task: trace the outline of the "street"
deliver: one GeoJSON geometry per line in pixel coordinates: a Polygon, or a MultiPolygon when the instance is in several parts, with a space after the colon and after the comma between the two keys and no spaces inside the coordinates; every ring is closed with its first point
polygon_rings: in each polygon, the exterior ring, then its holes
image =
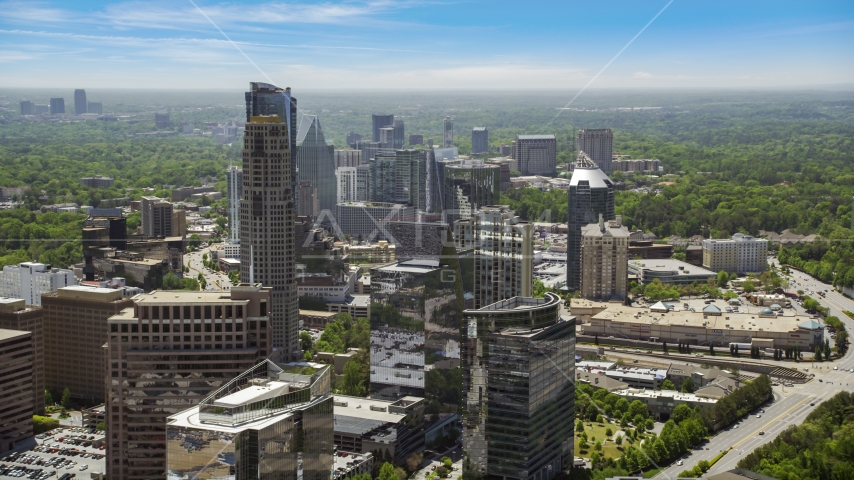
{"type": "Polygon", "coordinates": [[[209,248],[203,248],[203,249],[190,253],[184,255],[184,263],[189,268],[189,272],[185,274],[186,278],[197,278],[200,272],[204,276],[206,283],[205,291],[229,291],[232,285],[227,275],[223,272],[215,272],[208,269],[204,266],[202,258],[204,254],[209,254],[209,248]]]}
{"type": "MultiPolygon", "coordinates": [[[[792,387],[774,386],[774,401],[765,406],[761,418],[757,418],[755,411],[734,425],[719,432],[703,446],[704,450],[697,450],[683,457],[684,465],[680,466],[672,465],[654,478],[674,479],[684,470],[693,468],[700,460],[711,460],[721,451],[732,447],[731,451],[714,465],[707,474],[717,474],[734,468],[741,457],[749,453],[757,447],[769,442],[790,425],[799,425],[814,408],[811,403],[817,405],[843,390],[850,391],[854,383],[854,357],[849,349],[844,359],[831,362],[789,364],[801,370],[806,368],[817,376],[812,381],[792,387]]],[[[854,302],[834,290],[832,286],[823,283],[801,272],[793,271],[788,277],[793,280],[791,290],[801,290],[815,292],[826,290],[825,297],[810,295],[824,306],[830,308],[830,314],[841,318],[849,332],[854,331],[854,322],[841,311],[854,311],[854,302]]],[[[794,307],[802,310],[795,302],[794,307]]],[[[772,258],[772,264],[777,262],[772,258]]]]}

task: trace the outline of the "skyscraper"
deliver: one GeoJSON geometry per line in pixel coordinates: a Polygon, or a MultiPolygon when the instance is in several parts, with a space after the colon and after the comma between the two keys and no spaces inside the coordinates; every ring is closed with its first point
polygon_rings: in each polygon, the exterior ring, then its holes
{"type": "Polygon", "coordinates": [[[380,138],[379,142],[381,146],[381,148],[394,150],[395,149],[394,145],[395,141],[394,136],[394,126],[388,126],[380,128],[380,138]]]}
{"type": "Polygon", "coordinates": [[[603,172],[608,173],[612,171],[612,153],[613,135],[611,129],[580,129],[577,134],[577,152],[585,152],[590,158],[603,172]]]}
{"type": "Polygon", "coordinates": [[[394,120],[392,126],[393,124],[393,148],[398,149],[402,149],[404,146],[405,140],[404,136],[405,132],[404,133],[405,128],[403,120],[394,120]]]}
{"type": "Polygon", "coordinates": [[[394,203],[396,198],[397,172],[397,160],[396,156],[383,155],[378,155],[372,159],[369,165],[370,173],[370,187],[369,200],[372,202],[394,203]]]}
{"type": "Polygon", "coordinates": [[[393,126],[394,120],[394,114],[383,115],[373,114],[372,117],[372,142],[380,142],[380,129],[389,126],[393,126]]]}
{"type": "Polygon", "coordinates": [[[51,98],[49,102],[50,106],[50,114],[52,115],[61,114],[65,114],[65,109],[64,98],[51,98]]]}
{"type": "Polygon", "coordinates": [[[285,131],[290,149],[291,160],[290,165],[290,190],[293,201],[296,202],[297,178],[297,165],[295,161],[297,153],[297,114],[298,110],[296,98],[292,96],[290,87],[282,88],[270,84],[258,82],[250,82],[250,91],[245,93],[246,111],[246,122],[250,122],[252,116],[278,115],[281,121],[287,125],[285,131]]]}
{"type": "Polygon", "coordinates": [[[319,215],[321,211],[328,210],[334,214],[336,205],[335,160],[334,146],[326,142],[318,117],[310,115],[303,115],[298,134],[299,147],[296,154],[298,182],[308,181],[314,189],[318,210],[314,215],[319,215]]]}
{"type": "Polygon", "coordinates": [[[556,139],[555,135],[517,135],[514,157],[517,163],[520,172],[524,175],[554,175],[556,167],[556,139]]]}
{"type": "Polygon", "coordinates": [[[443,129],[443,148],[448,148],[453,147],[453,141],[454,135],[453,122],[452,117],[448,116],[444,118],[443,129]]]}
{"type": "Polygon", "coordinates": [[[317,198],[317,192],[309,180],[301,180],[298,184],[297,196],[299,200],[298,201],[297,216],[314,218],[318,216],[319,212],[317,198]]]}
{"type": "Polygon", "coordinates": [[[75,115],[80,115],[88,112],[86,94],[85,89],[76,89],[74,92],[75,110],[75,115]]]}
{"type": "Polygon", "coordinates": [[[472,136],[471,143],[472,141],[471,153],[474,154],[487,153],[489,149],[489,137],[487,127],[474,127],[472,131],[472,136]]]}
{"type": "Polygon", "coordinates": [[[560,296],[547,292],[544,298],[513,297],[478,309],[465,310],[462,329],[461,360],[463,391],[462,437],[464,474],[473,478],[498,478],[522,480],[549,480],[572,467],[574,448],[575,390],[573,381],[575,350],[575,318],[562,319],[560,315],[560,296]]]}
{"type": "Polygon", "coordinates": [[[21,115],[33,115],[35,112],[35,105],[31,101],[23,100],[20,103],[20,107],[21,115]]]}
{"type": "Polygon", "coordinates": [[[337,203],[356,202],[365,202],[370,200],[369,195],[370,166],[366,165],[361,165],[357,167],[342,167],[337,169],[335,173],[337,181],[337,203]]]}
{"type": "Polygon", "coordinates": [[[356,167],[363,163],[361,160],[361,151],[354,149],[346,149],[342,150],[334,150],[335,168],[348,167],[356,167]]]}
{"type": "Polygon", "coordinates": [[[277,115],[264,116],[252,116],[245,129],[243,156],[243,169],[244,189],[240,209],[241,278],[253,282],[257,282],[272,288],[271,320],[273,325],[273,339],[274,355],[279,358],[291,359],[300,356],[298,336],[298,302],[295,278],[295,249],[294,226],[295,214],[292,161],[290,129],[291,124],[277,115]]]}
{"type": "Polygon", "coordinates": [[[355,149],[357,144],[362,138],[360,134],[355,132],[351,130],[347,135],[346,140],[347,143],[350,147],[355,149]]]}
{"type": "Polygon", "coordinates": [[[151,196],[143,196],[141,202],[141,226],[143,235],[151,237],[168,237],[173,235],[172,215],[173,205],[169,202],[160,198],[151,196]]]}
{"type": "Polygon", "coordinates": [[[93,102],[89,101],[87,107],[87,113],[99,114],[99,115],[103,114],[103,109],[102,102],[93,102]]]}
{"type": "Polygon", "coordinates": [[[605,221],[600,213],[598,223],[592,223],[583,227],[582,232],[581,271],[581,294],[583,298],[604,301],[618,300],[622,301],[626,299],[627,292],[629,231],[622,224],[620,216],[616,216],[616,220],[605,221]]]}
{"type": "Polygon", "coordinates": [[[467,219],[478,209],[496,203],[500,194],[500,166],[487,164],[482,160],[466,160],[447,164],[436,162],[440,170],[439,174],[443,182],[441,199],[443,203],[443,212],[447,222],[451,224],[458,219],[467,219]]]}
{"type": "Polygon", "coordinates": [[[467,236],[462,231],[470,232],[474,251],[474,308],[481,308],[499,301],[518,296],[529,297],[533,295],[533,224],[520,220],[508,206],[491,205],[482,207],[468,219],[455,222],[455,238],[461,239],[467,236]]]}
{"type": "Polygon", "coordinates": [[[228,243],[233,244],[239,244],[240,240],[240,205],[243,194],[243,173],[241,169],[231,164],[226,171],[227,189],[228,215],[228,226],[229,230],[228,237],[228,243]]]}
{"type": "MultiPolygon", "coordinates": [[[[44,392],[45,388],[44,347],[43,322],[44,324],[43,309],[38,307],[28,307],[23,299],[9,298],[0,298],[0,329],[25,331],[32,334],[33,359],[32,372],[33,400],[32,398],[33,410],[30,415],[44,415],[45,411],[44,392]]],[[[7,421],[8,417],[4,414],[3,418],[7,421]]],[[[4,450],[0,445],[0,451],[4,450]]]]}
{"type": "Polygon", "coordinates": [[[581,263],[582,231],[583,227],[598,220],[600,213],[605,221],[614,219],[614,186],[612,182],[584,152],[579,152],[570,183],[568,195],[568,228],[567,251],[567,287],[574,292],[581,288],[581,263]]]}

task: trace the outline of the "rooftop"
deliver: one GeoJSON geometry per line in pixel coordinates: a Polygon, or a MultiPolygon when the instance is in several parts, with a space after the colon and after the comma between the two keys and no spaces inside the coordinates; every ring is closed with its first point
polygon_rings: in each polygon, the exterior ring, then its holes
{"type": "Polygon", "coordinates": [[[669,398],[678,401],[713,404],[717,401],[714,399],[700,397],[694,394],[688,393],[683,393],[672,390],[652,390],[632,388],[612,392],[618,395],[627,397],[651,399],[660,398],[669,398]]]}
{"type": "Polygon", "coordinates": [[[808,317],[798,316],[777,316],[773,318],[761,317],[754,313],[728,313],[718,316],[705,315],[701,312],[694,312],[683,310],[665,312],[654,312],[647,308],[630,307],[614,303],[608,304],[608,308],[592,316],[591,320],[608,320],[639,324],[696,327],[711,329],[722,329],[727,328],[744,330],[785,332],[798,330],[800,324],[810,319],[808,317]]]}
{"type": "Polygon", "coordinates": [[[3,341],[21,336],[28,335],[30,334],[30,332],[17,330],[4,329],[0,329],[0,341],[3,341]]]}
{"type": "Polygon", "coordinates": [[[428,273],[436,270],[440,268],[440,264],[438,260],[426,259],[415,259],[404,261],[391,263],[377,267],[373,269],[382,272],[420,273],[428,273]]]}
{"type": "Polygon", "coordinates": [[[538,135],[517,135],[517,139],[522,140],[553,140],[556,138],[554,134],[540,134],[538,135]]]}
{"type": "Polygon", "coordinates": [[[679,260],[673,259],[638,259],[634,260],[630,260],[628,264],[630,269],[632,268],[664,273],[670,272],[691,275],[716,275],[716,273],[701,267],[695,266],[679,260]]]}

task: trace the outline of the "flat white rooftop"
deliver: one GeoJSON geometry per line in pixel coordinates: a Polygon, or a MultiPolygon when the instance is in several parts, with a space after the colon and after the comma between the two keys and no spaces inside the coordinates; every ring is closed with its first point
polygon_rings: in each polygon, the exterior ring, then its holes
{"type": "Polygon", "coordinates": [[[214,401],[215,406],[230,408],[248,404],[276,397],[288,393],[290,384],[286,382],[276,381],[270,381],[265,385],[261,386],[257,385],[250,385],[236,392],[221,398],[214,401]]]}

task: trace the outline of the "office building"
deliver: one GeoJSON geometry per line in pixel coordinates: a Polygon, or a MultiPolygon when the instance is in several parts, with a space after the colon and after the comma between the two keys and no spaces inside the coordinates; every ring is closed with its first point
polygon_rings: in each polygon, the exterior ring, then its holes
{"type": "Polygon", "coordinates": [[[373,114],[372,117],[372,142],[380,142],[380,129],[386,127],[393,126],[394,120],[394,114],[383,115],[373,114]]]}
{"type": "Polygon", "coordinates": [[[674,252],[674,246],[670,244],[656,244],[651,240],[629,241],[629,258],[654,259],[667,259],[672,257],[674,252]]]}
{"type": "Polygon", "coordinates": [[[311,363],[285,364],[278,365],[268,360],[256,365],[202,400],[195,406],[167,417],[166,436],[168,468],[168,479],[212,479],[287,478],[309,480],[331,480],[334,450],[333,435],[333,398],[331,394],[332,370],[329,366],[311,363]]]}
{"type": "Polygon", "coordinates": [[[102,102],[93,102],[89,101],[88,104],[87,109],[87,113],[89,113],[101,115],[103,114],[103,109],[102,102]]]}
{"type": "Polygon", "coordinates": [[[581,286],[581,263],[582,231],[583,227],[597,220],[601,214],[606,222],[614,218],[614,184],[585,153],[580,152],[576,161],[570,183],[568,195],[567,278],[567,287],[572,291],[578,291],[581,286]]]}
{"type": "Polygon", "coordinates": [[[5,265],[0,275],[0,297],[24,299],[27,305],[42,306],[41,299],[42,295],[60,288],[77,284],[77,280],[72,270],[53,268],[46,264],[31,262],[25,262],[18,265],[5,265]]]}
{"type": "Polygon", "coordinates": [[[511,156],[512,154],[512,150],[511,145],[503,144],[501,144],[498,149],[498,154],[502,156],[511,156]]]}
{"type": "Polygon", "coordinates": [[[32,439],[33,435],[33,374],[34,362],[32,333],[24,331],[0,329],[0,402],[2,402],[2,431],[0,431],[0,454],[10,451],[32,439]]]}
{"type": "Polygon", "coordinates": [[[344,150],[334,150],[335,167],[336,169],[344,167],[358,167],[361,163],[361,151],[354,149],[346,149],[344,150]]]}
{"type": "MultiPolygon", "coordinates": [[[[297,118],[297,99],[292,96],[290,87],[282,88],[270,84],[258,82],[250,82],[250,91],[245,93],[246,113],[246,122],[250,122],[252,116],[261,116],[276,115],[280,117],[280,121],[286,124],[285,131],[290,152],[290,189],[292,201],[296,202],[297,180],[297,165],[295,161],[297,153],[297,129],[298,125],[297,118]]],[[[296,203],[293,209],[296,210],[296,203]]]]}
{"type": "Polygon", "coordinates": [[[411,455],[423,452],[425,445],[424,415],[426,404],[425,398],[408,396],[395,400],[387,400],[339,395],[334,395],[334,443],[339,451],[367,454],[372,453],[375,458],[384,459],[397,466],[403,466],[411,455]]]}
{"type": "Polygon", "coordinates": [[[227,243],[235,245],[240,243],[240,205],[243,194],[243,174],[242,169],[231,164],[226,171],[227,192],[228,224],[228,232],[227,243]]]}
{"type": "Polygon", "coordinates": [[[371,159],[369,166],[369,198],[371,202],[394,203],[397,197],[397,159],[396,154],[381,154],[371,159]]]}
{"type": "Polygon", "coordinates": [[[588,299],[607,301],[616,300],[625,301],[627,297],[628,257],[629,230],[623,226],[619,215],[613,220],[606,222],[601,214],[597,223],[587,225],[582,228],[581,271],[581,297],[588,299]]]}
{"type": "Polygon", "coordinates": [[[370,180],[370,165],[361,165],[356,167],[341,167],[336,170],[337,198],[337,203],[358,202],[364,202],[369,200],[370,180]]]}
{"type": "Polygon", "coordinates": [[[392,156],[395,154],[395,149],[383,147],[383,145],[379,142],[374,142],[362,141],[357,144],[357,149],[360,149],[361,163],[366,164],[376,157],[381,155],[392,156]]]}
{"type": "Polygon", "coordinates": [[[418,145],[422,145],[424,144],[424,140],[423,135],[419,134],[410,134],[409,139],[409,145],[411,146],[418,145]]]}
{"type": "Polygon", "coordinates": [[[317,216],[319,212],[317,197],[317,190],[312,185],[310,181],[304,180],[298,183],[298,188],[297,193],[298,201],[297,216],[303,216],[313,218],[317,216]]]}
{"type": "Polygon", "coordinates": [[[737,232],[731,239],[707,239],[702,242],[703,256],[703,267],[715,272],[723,270],[729,273],[736,273],[742,275],[750,273],[763,273],[767,268],[768,239],[760,239],[737,232]]]}
{"type": "Polygon", "coordinates": [[[44,369],[44,346],[43,323],[43,311],[41,307],[27,306],[23,299],[18,299],[2,297],[0,301],[0,329],[24,331],[32,333],[32,352],[33,356],[32,369],[32,391],[33,395],[32,402],[33,408],[32,415],[44,415],[45,411],[44,392],[45,388],[44,369]]]}
{"type": "Polygon", "coordinates": [[[389,222],[398,221],[412,221],[416,219],[416,211],[411,207],[406,205],[380,202],[352,202],[354,203],[338,204],[337,209],[337,219],[341,234],[352,236],[361,241],[390,240],[386,227],[389,222]]]}
{"type": "Polygon", "coordinates": [[[473,154],[478,154],[487,153],[489,150],[489,137],[487,127],[473,127],[471,142],[472,143],[471,152],[473,154]]]}
{"type": "Polygon", "coordinates": [[[464,160],[457,162],[437,162],[443,183],[441,200],[443,204],[442,211],[446,222],[451,224],[458,219],[466,219],[471,217],[475,211],[488,205],[493,205],[499,199],[500,191],[500,166],[486,163],[482,160],[464,160]]]}
{"type": "Polygon", "coordinates": [[[362,136],[354,131],[351,130],[347,135],[346,140],[347,143],[350,147],[355,149],[358,142],[362,141],[362,136]]]}
{"type": "Polygon", "coordinates": [[[518,164],[519,170],[523,176],[528,175],[543,175],[547,176],[554,175],[556,170],[556,139],[555,135],[517,135],[516,140],[515,153],[514,157],[518,164]]]}
{"type": "Polygon", "coordinates": [[[471,241],[466,243],[474,248],[474,308],[480,308],[513,297],[529,297],[533,295],[533,225],[520,219],[508,206],[498,205],[483,206],[467,220],[461,220],[455,223],[455,240],[470,237],[471,241]]]}
{"type": "Polygon", "coordinates": [[[141,223],[142,235],[150,237],[169,237],[173,236],[172,214],[173,210],[173,205],[169,202],[160,198],[151,196],[143,196],[141,201],[140,208],[142,213],[141,218],[141,223]]]}
{"type": "Polygon", "coordinates": [[[613,159],[611,162],[611,171],[636,172],[658,172],[660,169],[660,160],[656,159],[613,159]]]}
{"type": "Polygon", "coordinates": [[[500,170],[500,191],[504,192],[512,188],[511,178],[510,174],[511,170],[511,164],[512,160],[506,159],[497,159],[493,158],[486,161],[486,164],[499,166],[500,170]]]}
{"type": "Polygon", "coordinates": [[[379,142],[381,146],[381,148],[394,150],[394,128],[395,127],[391,126],[380,128],[380,138],[379,142]]]}
{"type": "Polygon", "coordinates": [[[273,325],[273,346],[279,351],[274,358],[291,359],[301,358],[298,336],[299,323],[297,289],[295,282],[295,248],[294,227],[296,209],[294,203],[291,175],[293,171],[289,134],[290,124],[286,123],[278,116],[254,116],[246,125],[243,154],[244,195],[241,204],[241,278],[260,283],[272,288],[271,320],[273,325]]]}
{"type": "Polygon", "coordinates": [[[159,112],[155,114],[154,122],[155,120],[155,126],[157,129],[170,128],[174,126],[174,122],[170,121],[170,116],[168,112],[159,112]]]}
{"type": "Polygon", "coordinates": [[[103,346],[107,339],[108,319],[134,304],[129,297],[124,297],[121,289],[93,287],[80,285],[61,288],[43,296],[44,363],[45,373],[45,388],[54,392],[62,392],[67,386],[73,397],[91,405],[103,402],[106,396],[104,379],[105,375],[104,351],[103,346]]]}
{"type": "Polygon", "coordinates": [[[65,114],[65,109],[64,98],[52,98],[49,100],[50,112],[51,115],[61,114],[65,114]]]}
{"type": "MultiPolygon", "coordinates": [[[[299,145],[296,156],[298,171],[297,182],[308,181],[314,189],[317,206],[317,212],[313,215],[319,215],[324,209],[334,213],[336,202],[335,159],[334,146],[326,142],[319,120],[316,116],[304,115],[299,129],[298,136],[299,145]]],[[[300,207],[300,211],[309,211],[300,207]]],[[[297,205],[301,204],[298,200],[297,205]]]]}
{"type": "Polygon", "coordinates": [[[453,122],[452,117],[448,116],[444,118],[443,127],[443,148],[450,148],[454,146],[453,142],[454,134],[453,122]]]}
{"type": "Polygon", "coordinates": [[[187,227],[186,214],[186,210],[181,209],[177,209],[172,211],[173,237],[186,237],[188,232],[187,227]]]}
{"type": "Polygon", "coordinates": [[[611,129],[582,129],[578,131],[576,141],[578,153],[585,152],[590,158],[603,172],[607,173],[613,171],[612,162],[613,135],[611,129]]]}
{"type": "Polygon", "coordinates": [[[109,410],[106,424],[107,458],[107,477],[114,480],[167,478],[167,418],[196,405],[239,375],[267,358],[270,351],[272,293],[269,288],[256,285],[241,284],[233,287],[227,295],[220,292],[158,291],[134,297],[132,306],[109,319],[106,350],[108,397],[106,404],[109,410]]]}
{"type": "Polygon", "coordinates": [[[414,207],[418,211],[425,211],[427,207],[427,188],[428,184],[427,173],[426,151],[410,149],[406,150],[397,150],[395,154],[395,182],[392,202],[406,204],[414,207]]]}
{"type": "Polygon", "coordinates": [[[405,126],[403,120],[394,120],[392,125],[393,127],[393,148],[398,150],[404,148],[405,138],[404,134],[405,126]]]}
{"type": "Polygon", "coordinates": [[[575,357],[575,318],[562,319],[560,315],[560,297],[548,292],[544,298],[513,297],[481,308],[465,310],[461,360],[463,376],[463,411],[462,420],[463,474],[481,478],[505,478],[539,480],[549,480],[572,467],[574,450],[575,392],[573,377],[575,357]]]}
{"type": "Polygon", "coordinates": [[[74,91],[75,113],[76,115],[80,115],[84,114],[88,112],[87,104],[86,93],[84,89],[77,89],[74,91]]]}
{"type": "Polygon", "coordinates": [[[47,114],[48,114],[50,110],[49,105],[41,105],[35,104],[34,107],[34,114],[38,115],[47,114]]]}
{"type": "Polygon", "coordinates": [[[35,105],[31,101],[21,100],[20,103],[20,109],[21,115],[31,115],[35,114],[35,105]]]}
{"type": "Polygon", "coordinates": [[[113,178],[100,176],[101,175],[94,175],[96,176],[81,178],[80,183],[84,186],[92,188],[109,188],[113,187],[115,182],[113,178]]]}
{"type": "Polygon", "coordinates": [[[428,406],[424,418],[425,436],[431,437],[447,429],[446,425],[457,421],[460,401],[460,323],[464,303],[459,265],[453,246],[444,247],[440,245],[433,258],[405,260],[371,268],[371,369],[370,378],[371,398],[392,401],[413,397],[424,397],[428,406]]]}

